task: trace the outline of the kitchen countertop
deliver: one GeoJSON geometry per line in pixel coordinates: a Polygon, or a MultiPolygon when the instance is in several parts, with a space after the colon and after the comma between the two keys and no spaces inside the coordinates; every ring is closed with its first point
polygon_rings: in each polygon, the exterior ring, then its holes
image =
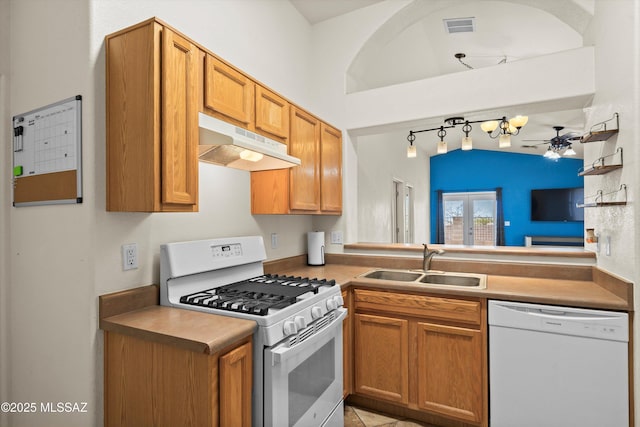
{"type": "Polygon", "coordinates": [[[158,305],[158,288],[155,284],[134,289],[101,296],[99,297],[100,309],[100,326],[102,330],[135,337],[146,340],[170,345],[200,353],[213,354],[253,334],[257,326],[254,321],[158,305]]]}
{"type": "MultiPolygon", "coordinates": [[[[633,311],[633,299],[614,293],[601,284],[591,280],[574,280],[531,277],[507,276],[487,274],[487,289],[451,288],[436,287],[418,283],[371,279],[356,277],[375,269],[375,267],[337,264],[328,264],[324,266],[305,266],[293,267],[281,273],[283,274],[334,279],[345,289],[352,286],[441,295],[462,296],[548,304],[612,310],[633,311]]],[[[632,286],[630,283],[622,281],[617,286],[622,287],[632,286]]]]}
{"type": "MultiPolygon", "coordinates": [[[[344,289],[354,286],[385,290],[430,294],[434,295],[483,298],[621,311],[633,311],[633,284],[591,266],[555,266],[530,264],[486,263],[443,262],[435,267],[459,268],[459,271],[487,273],[487,289],[452,288],[436,287],[420,283],[370,279],[359,277],[365,273],[378,268],[405,269],[419,268],[422,260],[416,259],[370,256],[365,257],[327,254],[328,263],[323,266],[305,266],[306,256],[293,257],[289,259],[272,261],[265,264],[265,271],[297,276],[333,279],[344,289]]],[[[213,354],[253,334],[257,326],[254,321],[182,309],[159,306],[159,292],[156,284],[99,296],[100,329],[176,346],[205,354],[213,354]]]]}

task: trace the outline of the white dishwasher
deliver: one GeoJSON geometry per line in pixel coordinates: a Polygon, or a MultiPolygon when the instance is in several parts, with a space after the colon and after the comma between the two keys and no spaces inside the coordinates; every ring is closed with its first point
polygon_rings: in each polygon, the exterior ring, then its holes
{"type": "Polygon", "coordinates": [[[629,427],[629,374],[628,357],[629,323],[627,313],[489,300],[488,318],[489,328],[489,367],[490,427],[629,427]]]}

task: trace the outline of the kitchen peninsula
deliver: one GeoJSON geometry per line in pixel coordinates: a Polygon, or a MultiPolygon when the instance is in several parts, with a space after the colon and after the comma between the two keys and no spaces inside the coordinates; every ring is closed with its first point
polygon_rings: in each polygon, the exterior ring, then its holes
{"type": "MultiPolygon", "coordinates": [[[[344,354],[344,392],[348,402],[393,414],[408,417],[443,426],[488,426],[487,333],[487,300],[492,299],[551,304],[627,312],[632,311],[632,284],[598,269],[591,264],[595,256],[590,252],[528,248],[499,248],[492,251],[469,248],[447,248],[449,257],[464,254],[467,259],[451,260],[442,255],[433,259],[433,269],[463,272],[481,272],[487,274],[487,289],[446,289],[420,284],[362,278],[365,273],[378,268],[408,270],[421,268],[420,245],[376,245],[359,244],[344,246],[347,251],[385,250],[389,252],[410,253],[414,256],[351,254],[327,254],[325,266],[306,266],[306,255],[265,262],[264,271],[299,276],[334,278],[341,285],[343,297],[350,314],[343,324],[344,354]],[[431,350],[423,356],[436,363],[440,351],[448,350],[446,369],[441,371],[442,381],[449,375],[455,375],[455,369],[471,369],[464,396],[433,395],[433,390],[419,386],[424,366],[416,364],[417,353],[428,342],[431,350]],[[373,377],[370,362],[377,360],[373,354],[364,359],[358,356],[359,350],[375,344],[386,348],[385,352],[374,352],[405,361],[388,369],[399,369],[401,383],[397,386],[373,377]],[[518,257],[519,261],[502,261],[472,260],[473,256],[486,256],[489,251],[491,256],[518,257]],[[464,341],[442,339],[434,346],[434,337],[454,337],[453,332],[464,341]],[[383,341],[378,341],[380,332],[392,330],[383,341]],[[386,345],[399,338],[403,348],[386,345]],[[467,364],[462,367],[452,362],[458,360],[467,364]],[[532,261],[543,256],[548,262],[532,261]],[[458,354],[457,358],[449,357],[452,351],[458,354]]],[[[176,314],[172,316],[172,331],[158,333],[151,318],[157,310],[184,311],[179,309],[159,307],[157,294],[150,293],[147,286],[147,307],[130,307],[130,312],[115,316],[107,310],[101,320],[102,329],[111,333],[136,336],[151,342],[167,343],[188,352],[205,353],[208,347],[186,348],[183,340],[170,336],[177,331],[190,328],[191,320],[186,321],[176,314]],[[131,328],[130,320],[135,318],[136,326],[131,328]]],[[[242,325],[240,335],[250,333],[252,325],[242,325]]],[[[107,301],[114,296],[102,296],[100,301],[107,301]]]]}

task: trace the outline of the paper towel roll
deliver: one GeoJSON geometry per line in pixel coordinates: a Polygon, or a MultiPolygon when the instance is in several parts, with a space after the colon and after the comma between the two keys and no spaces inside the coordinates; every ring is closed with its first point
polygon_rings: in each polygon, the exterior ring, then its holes
{"type": "Polygon", "coordinates": [[[308,232],[307,238],[308,248],[308,265],[313,266],[318,266],[325,265],[324,252],[324,245],[325,237],[324,232],[308,232]]]}

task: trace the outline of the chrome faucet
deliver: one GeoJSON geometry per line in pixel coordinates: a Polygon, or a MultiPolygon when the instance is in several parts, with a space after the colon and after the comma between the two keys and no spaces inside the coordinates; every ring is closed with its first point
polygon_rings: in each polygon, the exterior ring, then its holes
{"type": "Polygon", "coordinates": [[[423,242],[423,271],[427,271],[430,270],[430,266],[432,258],[436,255],[439,255],[445,253],[445,251],[441,249],[435,250],[430,250],[425,242],[424,244],[423,242]]]}

